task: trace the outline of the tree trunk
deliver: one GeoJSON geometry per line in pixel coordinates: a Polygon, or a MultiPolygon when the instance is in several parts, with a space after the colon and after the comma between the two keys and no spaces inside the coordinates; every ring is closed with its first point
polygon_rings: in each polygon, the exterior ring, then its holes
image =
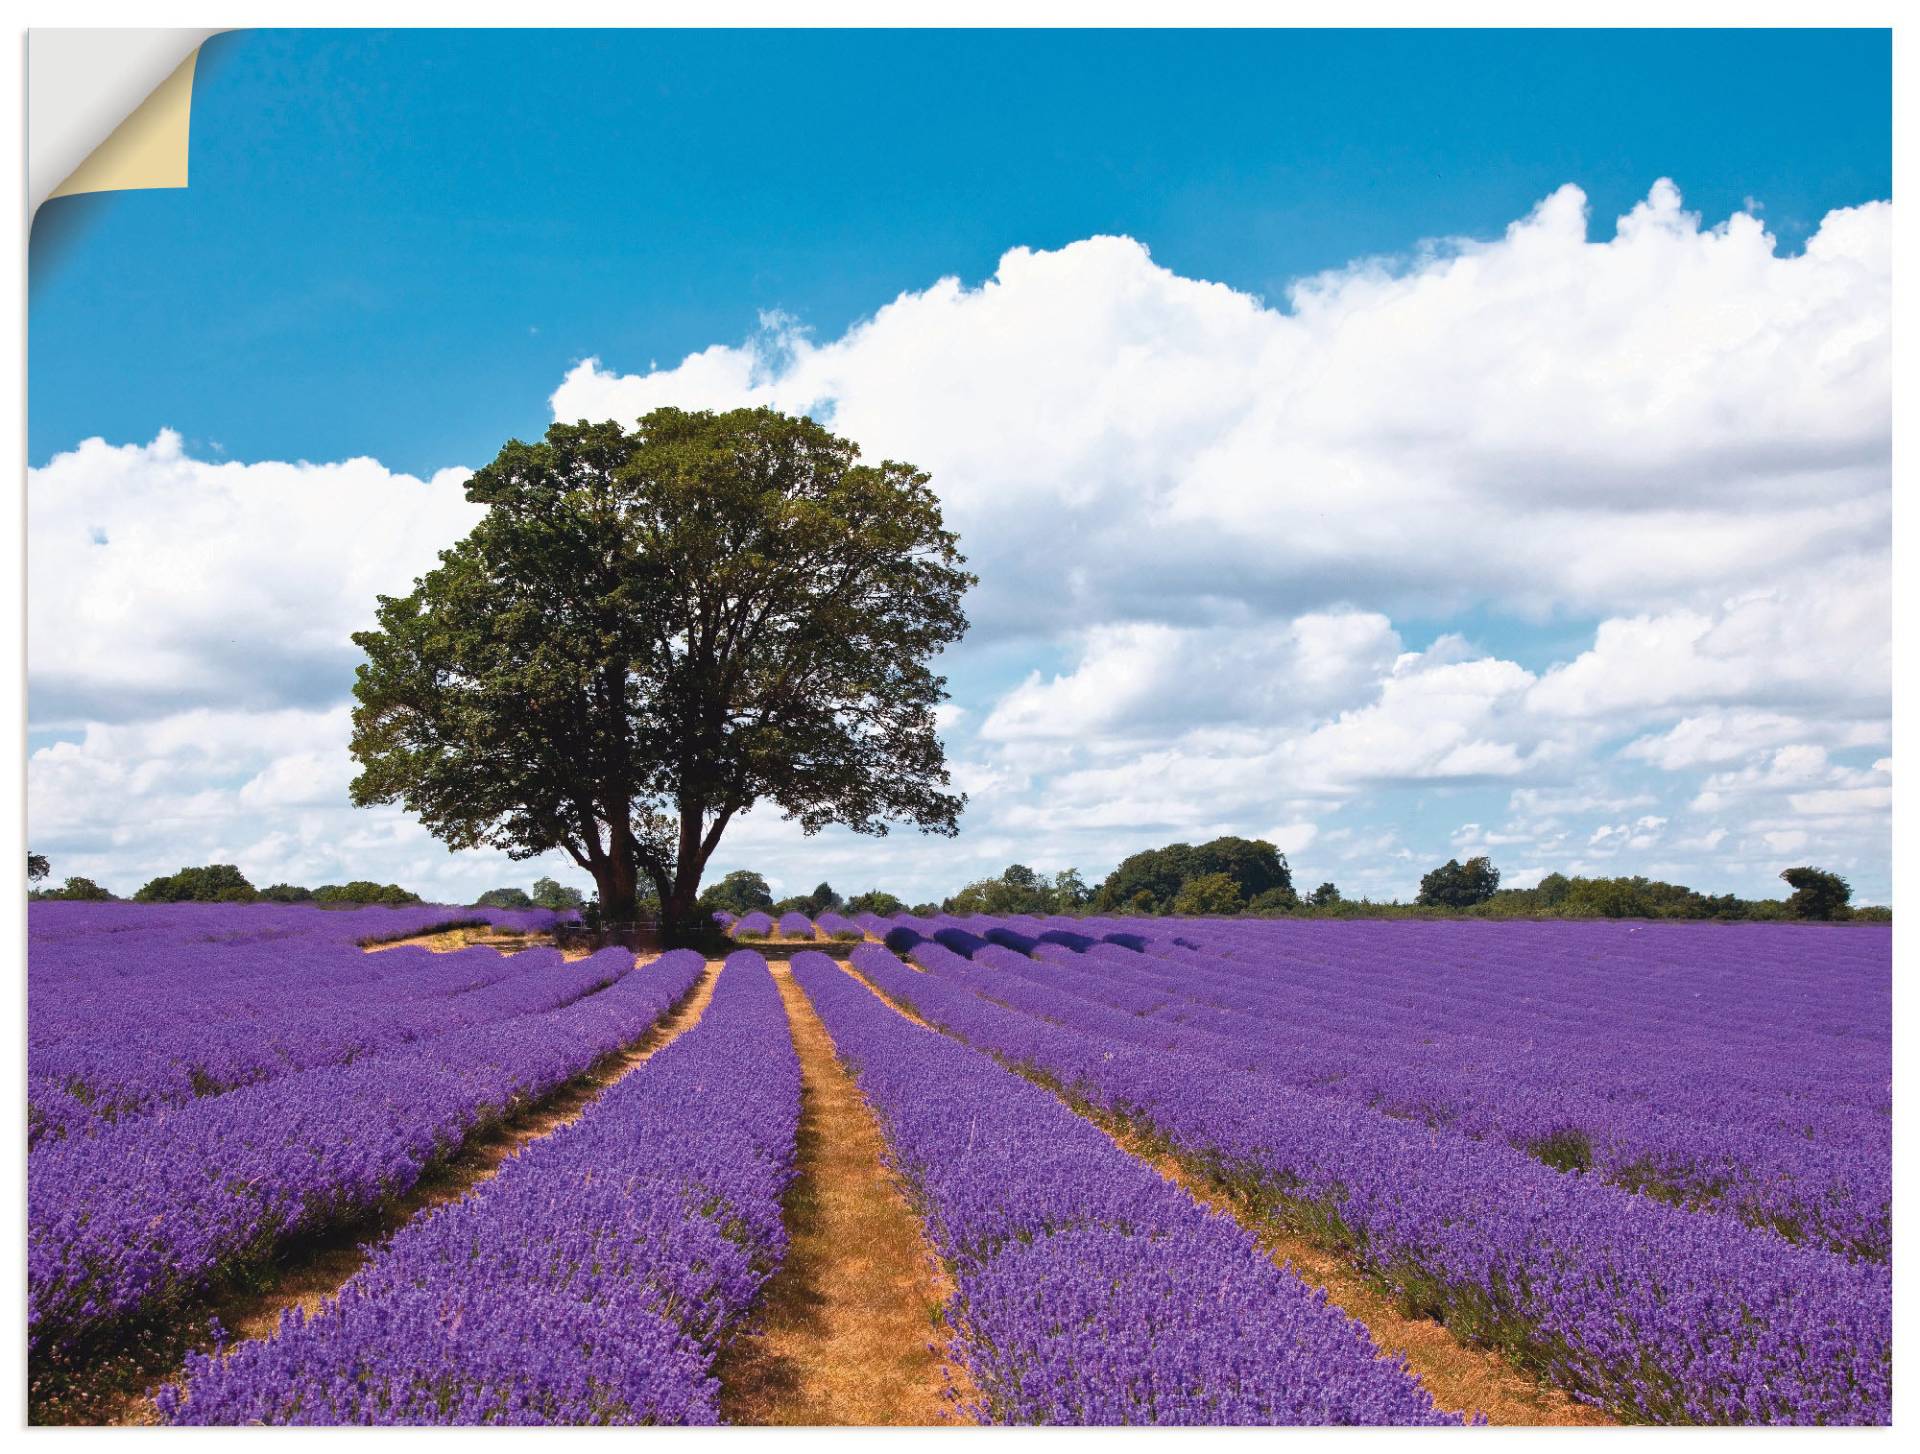
{"type": "Polygon", "coordinates": [[[600,901],[602,921],[608,923],[630,923],[637,917],[637,875],[633,864],[625,855],[614,853],[596,867],[595,876],[600,901]]]}
{"type": "Polygon", "coordinates": [[[679,840],[671,885],[662,894],[662,933],[668,943],[681,943],[703,927],[695,922],[696,916],[695,904],[704,867],[702,836],[704,813],[701,808],[683,804],[680,815],[679,840]]]}

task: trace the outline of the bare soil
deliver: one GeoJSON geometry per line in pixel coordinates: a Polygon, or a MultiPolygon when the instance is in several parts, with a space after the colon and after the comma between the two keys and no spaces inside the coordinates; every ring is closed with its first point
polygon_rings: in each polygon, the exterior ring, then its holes
{"type": "Polygon", "coordinates": [[[945,1355],[940,1313],[953,1291],[914,1214],[883,1160],[884,1142],[864,1098],[839,1062],[826,1030],[783,963],[772,967],[791,1022],[803,1076],[797,1178],[786,1202],[790,1247],[749,1333],[735,1341],[719,1362],[723,1417],[737,1424],[828,1426],[926,1426],[958,1422],[957,1401],[969,1392],[962,1367],[945,1355]]]}
{"type": "MultiPolygon", "coordinates": [[[[525,933],[499,929],[487,923],[457,927],[405,938],[370,943],[361,947],[367,952],[378,952],[401,947],[420,947],[435,952],[450,952],[477,945],[491,947],[509,955],[529,948],[554,947],[554,940],[551,934],[525,933]]],[[[582,948],[562,949],[564,959],[571,960],[587,957],[592,951],[582,948]]]]}

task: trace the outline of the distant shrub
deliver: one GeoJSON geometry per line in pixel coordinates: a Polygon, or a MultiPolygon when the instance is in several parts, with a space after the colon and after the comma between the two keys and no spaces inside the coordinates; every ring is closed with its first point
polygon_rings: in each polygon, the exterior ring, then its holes
{"type": "Polygon", "coordinates": [[[111,901],[115,899],[115,895],[89,878],[78,876],[68,877],[61,888],[33,892],[31,898],[41,900],[111,901]]]}
{"type": "Polygon", "coordinates": [[[765,878],[754,870],[740,869],[728,873],[720,881],[705,888],[696,902],[699,908],[738,915],[771,908],[773,899],[765,878]]]}
{"type": "Polygon", "coordinates": [[[420,896],[395,884],[381,884],[365,880],[355,880],[343,885],[325,885],[314,890],[312,896],[314,903],[326,906],[354,906],[381,905],[397,907],[422,902],[420,896]]]}
{"type": "Polygon", "coordinates": [[[156,877],[140,888],[134,896],[137,902],[252,902],[260,896],[235,864],[215,864],[183,868],[171,875],[156,877]]]}
{"type": "Polygon", "coordinates": [[[311,902],[314,896],[310,889],[300,886],[284,883],[278,883],[269,886],[259,892],[259,898],[264,901],[279,903],[296,903],[311,902]]]}
{"type": "Polygon", "coordinates": [[[1839,875],[1813,867],[1794,867],[1782,871],[1779,877],[1795,890],[1786,903],[1790,916],[1805,919],[1824,920],[1843,919],[1847,917],[1852,887],[1839,875]]]}
{"type": "Polygon", "coordinates": [[[543,877],[536,880],[532,888],[531,898],[533,905],[557,911],[582,908],[584,896],[580,890],[560,884],[550,877],[543,877]]]}
{"type": "Polygon", "coordinates": [[[1464,908],[1489,900],[1499,887],[1500,873],[1486,856],[1479,856],[1462,863],[1454,859],[1424,875],[1420,885],[1418,901],[1422,905],[1464,908]]]}
{"type": "MultiPolygon", "coordinates": [[[[1218,917],[1238,915],[1246,905],[1239,886],[1231,876],[1224,872],[1202,874],[1183,882],[1173,901],[1171,912],[1177,916],[1218,917]]],[[[1269,889],[1265,893],[1270,895],[1276,891],[1269,889]]]]}
{"type": "Polygon", "coordinates": [[[522,889],[510,887],[490,889],[475,900],[475,906],[510,910],[525,909],[536,907],[533,899],[522,889]]]}
{"type": "Polygon", "coordinates": [[[1271,888],[1257,895],[1246,904],[1246,912],[1261,917],[1276,917],[1292,913],[1299,907],[1299,900],[1294,890],[1290,885],[1271,888]]]}

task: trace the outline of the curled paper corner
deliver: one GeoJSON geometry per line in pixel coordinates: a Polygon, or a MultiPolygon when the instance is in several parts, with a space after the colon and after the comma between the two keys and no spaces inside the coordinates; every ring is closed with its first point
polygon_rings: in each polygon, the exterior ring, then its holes
{"type": "Polygon", "coordinates": [[[173,29],[119,30],[38,29],[29,32],[27,45],[29,186],[32,208],[51,198],[114,190],[183,187],[187,186],[192,87],[200,46],[218,31],[173,29]]]}

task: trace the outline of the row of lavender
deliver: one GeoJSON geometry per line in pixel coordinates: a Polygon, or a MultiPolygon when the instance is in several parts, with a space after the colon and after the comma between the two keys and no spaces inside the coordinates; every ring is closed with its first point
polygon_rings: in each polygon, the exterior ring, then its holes
{"type": "Polygon", "coordinates": [[[156,1312],[219,1276],[262,1258],[288,1239],[361,1214],[413,1187],[425,1170],[482,1127],[529,1099],[543,1096],[644,1035],[700,979],[705,962],[691,951],[676,951],[636,971],[629,951],[608,950],[551,975],[570,983],[570,1004],[458,1029],[335,1065],[302,1070],[40,1148],[28,1158],[28,1322],[30,1347],[70,1344],[128,1314],[156,1312]]]}
{"type": "Polygon", "coordinates": [[[358,947],[363,939],[404,937],[457,917],[528,931],[551,926],[548,911],[454,911],[437,907],[328,912],[306,907],[219,905],[158,906],[54,902],[33,905],[29,917],[29,1146],[34,1146],[244,1085],[514,1014],[558,1006],[532,986],[553,984],[550,960],[482,952],[443,957],[405,948],[371,956],[358,947]]]}
{"type": "Polygon", "coordinates": [[[1890,1252],[1889,952],[1885,932],[1761,926],[1235,924],[1182,921],[946,921],[883,924],[901,946],[924,934],[975,957],[984,937],[1018,957],[995,961],[1017,973],[1046,973],[1051,983],[1137,1017],[1112,1032],[1137,1043],[1187,1051],[1451,1132],[1504,1142],[1619,1185],[1702,1210],[1723,1210],[1797,1240],[1881,1262],[1890,1252]]]}
{"type": "Polygon", "coordinates": [[[1886,1268],[1795,1245],[1730,1218],[1700,1216],[1553,1170],[1500,1142],[1447,1134],[1163,1044],[1145,1045],[1114,1032],[1142,1018],[924,940],[911,949],[920,973],[873,944],[854,950],[855,966],[932,1022],[1011,1063],[1031,1068],[1102,1108],[1146,1123],[1184,1153],[1211,1164],[1351,1251],[1414,1306],[1443,1317],[1464,1336],[1508,1347],[1571,1391],[1634,1418],[1663,1422],[1885,1422],[1890,1410],[1890,1284],[1886,1268]]]}
{"type": "Polygon", "coordinates": [[[744,950],[729,957],[701,1022],[599,1098],[578,1121],[530,1147],[472,1196],[410,1223],[315,1317],[288,1314],[275,1337],[190,1363],[185,1387],[164,1389],[159,1405],[178,1424],[713,1423],[719,1418],[711,1361],[785,1253],[782,1197],[794,1171],[800,1096],[799,1070],[781,1002],[762,957],[744,950]]]}
{"type": "Polygon", "coordinates": [[[1449,1423],[1399,1361],[1381,1358],[1365,1331],[1265,1255],[1235,1222],[1202,1208],[1041,1090],[973,1051],[908,1022],[817,951],[797,954],[791,967],[882,1124],[893,1164],[910,1188],[957,1289],[948,1315],[979,1396],[970,1413],[985,1422],[1079,1424],[1449,1423]]]}
{"type": "Polygon", "coordinates": [[[745,939],[773,937],[776,933],[786,939],[810,940],[823,936],[830,939],[861,939],[865,932],[853,920],[834,912],[822,912],[816,920],[796,911],[785,912],[776,918],[767,912],[755,911],[739,916],[721,910],[714,915],[715,922],[735,937],[745,939]]]}

